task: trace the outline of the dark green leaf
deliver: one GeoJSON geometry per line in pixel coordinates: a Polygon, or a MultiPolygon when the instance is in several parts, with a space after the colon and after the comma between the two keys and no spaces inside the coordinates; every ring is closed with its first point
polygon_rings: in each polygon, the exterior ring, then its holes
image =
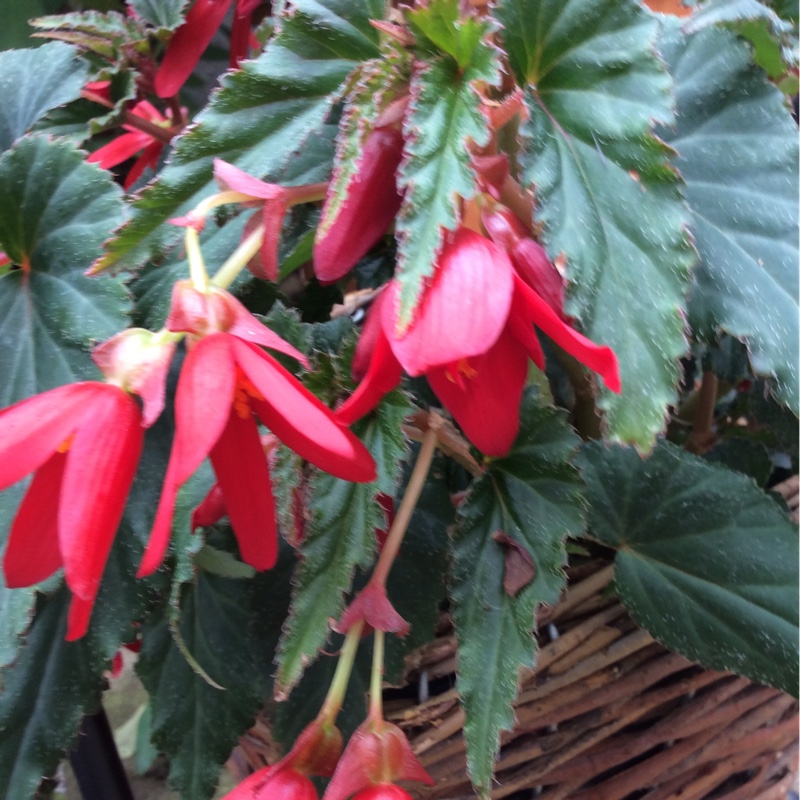
{"type": "Polygon", "coordinates": [[[35,600],[35,590],[26,588],[18,589],[10,589],[6,587],[2,572],[0,572],[0,668],[7,666],[15,660],[21,641],[20,637],[29,626],[35,600]]]}
{"type": "Polygon", "coordinates": [[[280,31],[257,60],[244,62],[241,70],[225,75],[221,88],[190,132],[179,139],[169,164],[156,183],[144,191],[133,207],[133,217],[109,246],[100,266],[138,266],[180,239],[180,230],[163,224],[169,218],[183,214],[213,192],[212,160],[219,157],[255,175],[277,178],[289,160],[325,129],[324,120],[351,70],[362,61],[377,56],[378,33],[368,22],[383,12],[374,1],[342,2],[338,0],[300,0],[291,4],[281,20],[280,31]]]}
{"type": "Polygon", "coordinates": [[[632,449],[585,446],[580,459],[590,507],[589,523],[592,535],[618,550],[615,562],[616,589],[637,623],[670,649],[713,669],[732,671],[796,694],[798,683],[798,573],[796,528],[775,502],[746,477],[708,463],[664,441],[646,461],[632,449]]]}
{"type": "Polygon", "coordinates": [[[765,486],[773,470],[772,462],[766,448],[763,444],[739,437],[734,436],[723,440],[714,446],[705,456],[706,460],[721,465],[750,477],[760,486],[765,486]]]}
{"type": "Polygon", "coordinates": [[[127,326],[128,298],[120,279],[103,276],[98,279],[83,276],[112,229],[122,219],[121,193],[107,172],[85,162],[80,152],[66,142],[51,141],[44,137],[26,137],[0,157],[0,246],[20,268],[0,276],[0,336],[6,345],[0,351],[0,372],[4,376],[0,390],[0,407],[46,389],[98,374],[87,353],[89,344],[110,336],[127,326]]]}
{"type": "Polygon", "coordinates": [[[375,545],[375,528],[383,525],[382,513],[375,499],[379,491],[393,496],[400,466],[405,454],[405,443],[399,426],[411,408],[403,394],[396,392],[386,396],[375,414],[353,427],[372,454],[378,467],[378,479],[370,484],[356,484],[319,472],[311,481],[309,491],[311,516],[301,549],[303,559],[296,575],[291,613],[286,623],[280,649],[277,683],[279,693],[285,694],[298,680],[306,664],[313,660],[328,637],[329,620],[339,616],[343,606],[343,594],[349,590],[354,569],[357,565],[366,568],[371,561],[375,545]]]}
{"type": "Polygon", "coordinates": [[[600,401],[610,438],[649,447],[663,426],[667,406],[674,401],[679,374],[678,358],[686,351],[682,310],[693,255],[685,229],[688,219],[677,178],[668,161],[669,150],[648,133],[652,121],[670,121],[669,77],[652,52],[658,22],[632,0],[503,0],[497,10],[512,65],[520,80],[529,84],[526,98],[531,120],[524,125],[525,151],[521,157],[525,180],[537,195],[536,219],[543,227],[543,242],[551,257],[564,256],[569,283],[567,310],[580,321],[588,338],[611,347],[618,356],[622,380],[621,396],[603,392],[600,401]]]}
{"type": "Polygon", "coordinates": [[[152,711],[151,735],[155,744],[171,757],[170,780],[187,800],[205,800],[213,795],[220,769],[238,739],[252,723],[262,695],[261,664],[264,654],[250,633],[251,618],[259,611],[252,603],[253,594],[251,582],[224,578],[200,571],[193,583],[185,585],[181,600],[180,632],[184,643],[198,663],[223,689],[213,687],[192,669],[178,648],[167,623],[163,621],[145,629],[137,671],[151,697],[152,711]]]}
{"type": "Polygon", "coordinates": [[[75,45],[82,50],[100,56],[104,62],[111,63],[118,58],[123,47],[146,48],[146,36],[144,30],[123,14],[115,11],[104,13],[92,10],[42,17],[31,20],[30,24],[38,30],[38,36],[56,39],[75,45]]]}
{"type": "Polygon", "coordinates": [[[797,234],[798,212],[798,147],[796,126],[783,106],[782,96],[751,63],[747,47],[728,31],[711,28],[689,38],[667,31],[659,44],[675,78],[678,119],[674,132],[665,128],[661,134],[678,151],[677,165],[686,181],[686,196],[692,211],[692,227],[701,262],[695,273],[690,318],[694,330],[711,337],[720,328],[747,343],[754,372],[774,378],[776,395],[797,413],[800,408],[800,389],[798,385],[798,257],[797,234]]]}
{"type": "Polygon", "coordinates": [[[508,456],[490,461],[486,474],[476,482],[461,507],[454,536],[451,586],[454,620],[458,641],[458,688],[467,717],[464,729],[470,776],[483,797],[488,797],[500,732],[513,726],[512,704],[517,692],[518,669],[535,665],[534,613],[537,602],[555,603],[565,582],[562,570],[566,560],[564,539],[580,535],[583,529],[581,487],[578,473],[569,462],[579,442],[560,411],[541,405],[530,389],[522,402],[520,432],[508,456]],[[504,588],[506,548],[494,538],[502,533],[528,552],[536,566],[533,581],[512,597],[504,588]]]}
{"type": "MultiPolygon", "coordinates": [[[[469,142],[479,146],[488,142],[487,122],[480,110],[479,98],[473,84],[480,81],[493,85],[499,84],[501,74],[498,51],[486,41],[476,45],[470,65],[462,71],[454,60],[445,56],[431,59],[414,74],[411,84],[411,101],[404,125],[406,142],[404,157],[399,171],[398,186],[406,190],[403,206],[397,221],[396,230],[399,245],[397,278],[400,284],[399,325],[407,328],[419,300],[425,280],[432,275],[445,233],[456,229],[459,218],[459,197],[469,199],[476,193],[475,175],[470,165],[469,142]]],[[[483,23],[484,36],[490,29],[489,23],[483,23]]]]}
{"type": "Polygon", "coordinates": [[[83,86],[88,79],[88,68],[78,57],[75,48],[54,41],[34,50],[10,50],[0,53],[0,73],[3,77],[3,100],[0,104],[0,152],[5,151],[51,109],[77,99],[83,86]]]}

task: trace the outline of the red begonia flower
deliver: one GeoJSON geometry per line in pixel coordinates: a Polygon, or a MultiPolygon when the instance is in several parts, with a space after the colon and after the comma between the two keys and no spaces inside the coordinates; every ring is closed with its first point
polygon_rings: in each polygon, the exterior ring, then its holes
{"type": "Polygon", "coordinates": [[[342,479],[365,483],[375,479],[375,464],[365,446],[335,418],[334,414],[257,343],[305,361],[298,351],[256,320],[229,293],[216,289],[204,294],[183,283],[176,285],[167,328],[204,337],[192,345],[182,367],[175,398],[176,430],[162,493],[150,539],[138,575],[151,574],[162,561],[168,545],[175,500],[179,487],[192,475],[206,457],[210,457],[231,525],[237,538],[243,560],[258,570],[270,569],[277,559],[277,532],[268,461],[260,441],[256,417],[279,439],[310,463],[342,479]],[[208,326],[211,318],[219,329],[208,326]]]}
{"type": "MultiPolygon", "coordinates": [[[[125,123],[122,127],[127,132],[117,137],[91,154],[86,161],[97,164],[104,169],[111,169],[141,152],[141,154],[129,171],[123,185],[127,191],[141,176],[146,168],[155,169],[165,144],[148,133],[125,123]]],[[[162,115],[149,101],[142,101],[133,106],[131,113],[167,129],[171,126],[171,117],[162,115]]]]}
{"type": "Polygon", "coordinates": [[[376,720],[369,717],[352,735],[324,795],[324,800],[345,800],[354,794],[372,786],[392,783],[398,780],[417,781],[433,786],[433,780],[416,758],[403,731],[397,726],[382,719],[376,720]]]}
{"type": "Polygon", "coordinates": [[[413,800],[412,796],[399,786],[392,784],[380,784],[368,788],[354,795],[353,800],[413,800]]]}
{"type": "Polygon", "coordinates": [[[139,407],[134,399],[119,387],[99,382],[84,382],[59,387],[0,411],[0,490],[5,489],[33,472],[34,476],[13,521],[3,563],[7,586],[12,588],[36,585],[63,566],[68,587],[73,595],[68,616],[67,641],[84,636],[106,562],[136,470],[144,438],[139,407]]]}
{"type": "Polygon", "coordinates": [[[543,330],[554,342],[602,377],[610,391],[620,392],[621,384],[616,357],[611,348],[596,345],[573,329],[514,270],[512,261],[500,247],[474,232],[462,229],[445,245],[432,282],[407,333],[397,335],[396,300],[400,287],[393,281],[375,300],[361,341],[354,362],[362,369],[368,363],[364,379],[350,398],[336,412],[342,422],[349,425],[376,406],[383,395],[399,383],[402,366],[411,375],[424,374],[432,388],[471,441],[488,456],[502,456],[509,451],[519,427],[519,405],[526,380],[528,357],[542,370],[545,360],[533,326],[543,330]],[[362,340],[373,346],[370,355],[363,353],[362,340]]]}
{"type": "Polygon", "coordinates": [[[259,769],[224,796],[223,800],[319,800],[319,796],[313,783],[307,776],[288,766],[278,764],[259,769]]]}
{"type": "Polygon", "coordinates": [[[328,221],[337,198],[331,195],[327,197],[323,208],[322,221],[316,232],[313,256],[314,269],[317,277],[323,283],[333,282],[344,276],[386,232],[400,208],[403,195],[398,189],[396,175],[403,154],[403,136],[398,128],[391,126],[372,130],[362,148],[358,170],[346,188],[347,196],[340,208],[328,221]]]}

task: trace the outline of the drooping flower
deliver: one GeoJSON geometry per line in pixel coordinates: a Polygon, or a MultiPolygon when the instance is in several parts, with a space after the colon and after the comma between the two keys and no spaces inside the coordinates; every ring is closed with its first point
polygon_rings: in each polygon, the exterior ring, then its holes
{"type": "MultiPolygon", "coordinates": [[[[127,190],[137,182],[147,168],[156,169],[165,143],[151,134],[129,124],[123,124],[122,129],[127,131],[92,153],[86,160],[90,163],[97,163],[102,169],[110,169],[141,153],[127,174],[123,186],[127,190]]],[[[166,117],[148,101],[142,101],[131,107],[131,113],[167,130],[172,126],[172,119],[168,112],[166,117]]]]}
{"type": "Polygon", "coordinates": [[[398,282],[392,280],[373,304],[361,341],[373,342],[372,353],[357,350],[353,368],[366,371],[362,383],[336,413],[344,424],[351,424],[373,408],[384,394],[398,384],[403,369],[411,376],[425,375],[434,392],[478,449],[490,456],[501,456],[509,451],[518,430],[520,401],[526,380],[529,357],[542,370],[545,360],[533,326],[539,328],[554,342],[602,377],[608,388],[617,393],[621,388],[616,356],[610,348],[596,345],[573,329],[516,271],[510,258],[499,246],[473,231],[462,227],[445,244],[433,279],[408,330],[398,334],[397,310],[398,282]]]}
{"type": "MultiPolygon", "coordinates": [[[[223,21],[234,0],[197,0],[190,10],[183,24],[174,33],[155,78],[155,90],[158,97],[166,98],[175,95],[189,77],[223,21]]],[[[230,66],[236,68],[247,55],[250,42],[250,32],[253,12],[262,0],[236,0],[230,46],[230,66]]]]}
{"type": "Polygon", "coordinates": [[[313,783],[308,777],[289,766],[279,764],[265,767],[255,772],[243,781],[230,792],[224,796],[223,800],[319,800],[319,796],[313,783]]]}
{"type": "Polygon", "coordinates": [[[282,442],[318,468],[349,481],[367,482],[375,479],[375,463],[366,448],[333,414],[262,347],[291,356],[306,365],[304,356],[252,316],[230,293],[212,287],[208,292],[199,292],[187,281],[175,285],[171,310],[166,325],[169,330],[189,333],[189,351],[182,368],[175,397],[176,429],[160,502],[152,531],[138,575],[148,575],[159,566],[167,549],[177,491],[206,457],[210,457],[227,513],[240,547],[242,558],[257,570],[272,568],[277,556],[277,530],[268,463],[259,436],[256,417],[282,442]]]}
{"type": "Polygon", "coordinates": [[[413,781],[433,785],[434,781],[422,766],[412,751],[406,736],[399,727],[382,719],[368,718],[353,733],[338,764],[324,795],[324,800],[342,800],[372,787],[388,785],[400,780],[413,781]]]}
{"type": "Polygon", "coordinates": [[[0,412],[0,490],[5,489],[31,473],[35,474],[12,523],[3,563],[7,586],[13,588],[35,585],[63,566],[67,584],[73,595],[68,615],[67,640],[72,641],[85,634],[109,553],[138,464],[143,441],[142,417],[136,401],[118,386],[92,381],[58,387],[20,402],[0,412]]]}

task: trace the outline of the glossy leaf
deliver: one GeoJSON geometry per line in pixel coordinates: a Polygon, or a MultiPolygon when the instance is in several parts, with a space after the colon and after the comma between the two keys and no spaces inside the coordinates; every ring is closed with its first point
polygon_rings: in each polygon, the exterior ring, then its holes
{"type": "Polygon", "coordinates": [[[675,130],[664,129],[661,134],[678,152],[677,164],[686,182],[686,196],[692,211],[692,232],[702,260],[695,271],[696,286],[691,294],[690,319],[694,331],[711,337],[720,329],[746,342],[755,373],[773,378],[776,397],[800,414],[798,298],[798,196],[798,146],[796,125],[783,105],[782,96],[751,63],[747,47],[728,31],[709,28],[689,38],[679,36],[677,31],[666,32],[659,45],[675,77],[678,118],[675,130]]]}
{"type": "Polygon", "coordinates": [[[285,694],[298,680],[306,664],[313,660],[328,637],[329,620],[338,618],[343,607],[343,594],[349,590],[355,566],[366,568],[370,564],[375,547],[375,528],[383,525],[382,513],[375,499],[377,493],[393,494],[400,464],[406,454],[400,423],[411,408],[404,396],[397,392],[387,396],[375,414],[353,428],[373,455],[378,467],[378,479],[370,484],[348,483],[324,473],[317,473],[309,484],[309,509],[311,516],[301,549],[303,559],[296,574],[292,605],[280,646],[277,693],[285,694]]]}
{"type": "Polygon", "coordinates": [[[0,335],[5,345],[0,351],[0,372],[5,377],[0,385],[0,408],[45,389],[99,374],[89,358],[88,345],[109,337],[127,325],[128,295],[120,279],[107,276],[92,279],[83,275],[114,226],[122,219],[121,193],[107,172],[85,162],[82,154],[71,145],[38,136],[25,138],[0,157],[0,246],[20,268],[0,276],[0,335]]]}
{"type": "Polygon", "coordinates": [[[0,53],[0,73],[3,77],[3,101],[0,105],[0,152],[5,151],[51,109],[77,99],[83,86],[88,79],[88,70],[86,64],[78,58],[76,48],[54,41],[35,50],[8,50],[0,53]]]}
{"type": "Polygon", "coordinates": [[[664,441],[645,461],[632,449],[591,444],[584,448],[579,461],[588,490],[590,534],[618,551],[615,561],[615,588],[636,622],[671,650],[713,669],[731,671],[796,694],[798,683],[798,585],[797,530],[777,504],[746,477],[708,463],[664,441]]]}
{"type": "Polygon", "coordinates": [[[528,83],[526,99],[531,118],[524,126],[524,179],[539,200],[533,216],[543,227],[543,242],[551,258],[564,257],[569,285],[566,311],[578,319],[585,334],[594,342],[612,347],[618,357],[623,386],[620,396],[603,391],[599,399],[610,438],[649,447],[664,424],[666,408],[673,401],[680,372],[678,360],[686,349],[682,308],[693,256],[686,233],[687,216],[676,174],[669,164],[669,150],[648,133],[652,121],[670,122],[670,79],[653,52],[657,20],[632,0],[502,0],[497,11],[513,69],[521,81],[528,83]]]}
{"type": "Polygon", "coordinates": [[[212,175],[212,160],[219,157],[256,176],[277,176],[291,159],[323,130],[325,118],[351,70],[364,60],[377,56],[378,33],[369,23],[369,19],[380,16],[384,6],[375,0],[353,2],[298,0],[284,13],[279,33],[257,60],[243,62],[241,70],[227,74],[209,106],[198,116],[196,126],[178,141],[170,161],[155,183],[146,189],[133,205],[133,217],[110,244],[98,267],[139,265],[179,241],[181,230],[163,224],[167,219],[184,214],[216,189],[212,175]]]}
{"type": "Polygon", "coordinates": [[[583,527],[580,479],[570,461],[579,442],[560,412],[541,404],[530,389],[522,401],[520,434],[508,456],[490,461],[486,474],[476,481],[460,508],[454,536],[450,585],[454,620],[458,642],[458,688],[466,714],[464,730],[470,776],[483,797],[488,797],[500,732],[513,726],[512,704],[517,692],[518,671],[523,667],[531,667],[535,664],[534,613],[537,603],[555,603],[566,582],[562,571],[566,560],[564,542],[567,537],[581,535],[583,527]],[[513,597],[504,589],[505,549],[495,538],[499,533],[508,536],[531,555],[535,568],[534,580],[513,597]]]}
{"type": "MultiPolygon", "coordinates": [[[[487,143],[489,134],[474,85],[477,81],[497,86],[501,75],[498,51],[485,40],[475,44],[470,61],[463,69],[449,55],[432,58],[416,71],[411,82],[411,100],[404,126],[406,145],[397,185],[406,192],[403,206],[396,223],[396,233],[399,245],[397,278],[400,285],[398,324],[404,328],[410,324],[425,281],[434,273],[436,261],[447,231],[455,231],[459,220],[459,198],[470,199],[476,192],[475,175],[470,165],[470,143],[480,146],[487,143]]],[[[481,35],[487,36],[492,27],[484,21],[481,35]]]]}

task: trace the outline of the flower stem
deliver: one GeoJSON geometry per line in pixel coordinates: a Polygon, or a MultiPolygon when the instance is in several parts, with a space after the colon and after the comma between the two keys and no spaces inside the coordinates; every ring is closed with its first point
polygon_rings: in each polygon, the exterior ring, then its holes
{"type": "Polygon", "coordinates": [[[199,234],[193,227],[187,227],[185,233],[185,245],[190,271],[190,275],[195,288],[201,292],[206,293],[209,288],[209,281],[199,241],[199,234]]]}
{"type": "Polygon", "coordinates": [[[341,708],[349,681],[364,624],[363,620],[356,623],[349,629],[342,647],[335,672],[325,700],[317,717],[321,721],[328,721],[333,724],[341,708]]]}
{"type": "Polygon", "coordinates": [[[382,701],[382,686],[384,655],[384,632],[376,628],[374,632],[373,653],[370,688],[369,717],[375,721],[383,720],[382,701]]]}
{"type": "Polygon", "coordinates": [[[229,288],[242,270],[258,252],[262,244],[264,232],[264,224],[258,226],[241,242],[237,248],[228,258],[213,277],[211,281],[213,285],[225,289],[229,288]]]}
{"type": "Polygon", "coordinates": [[[438,431],[443,422],[442,418],[431,413],[428,428],[423,438],[421,448],[401,503],[382,550],[371,580],[384,583],[398,552],[412,515],[426,480],[436,448],[438,431]]]}
{"type": "MultiPolygon", "coordinates": [[[[128,110],[123,111],[123,123],[150,135],[152,138],[165,144],[169,144],[176,134],[180,132],[179,129],[163,127],[152,122],[128,110]]],[[[115,109],[115,104],[107,100],[101,96],[89,90],[81,90],[81,96],[86,99],[110,109],[115,109]]]]}

